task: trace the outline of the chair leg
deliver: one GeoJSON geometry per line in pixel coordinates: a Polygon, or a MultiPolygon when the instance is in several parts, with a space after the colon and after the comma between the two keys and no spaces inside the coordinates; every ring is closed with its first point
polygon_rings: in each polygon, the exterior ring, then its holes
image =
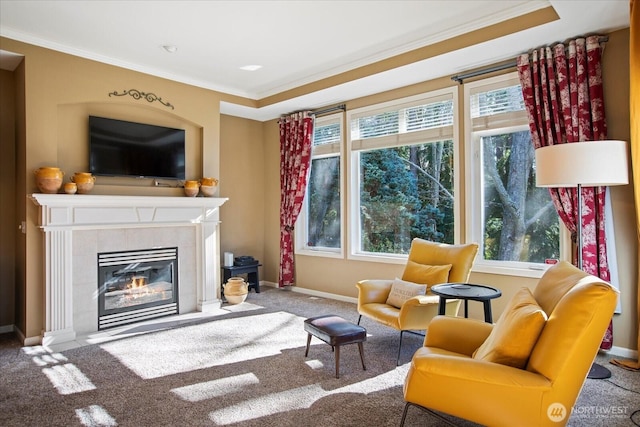
{"type": "Polygon", "coordinates": [[[400,427],[404,427],[404,425],[405,421],[409,406],[413,405],[409,402],[408,401],[405,405],[403,412],[403,414],[401,420],[400,427]]]}
{"type": "MultiPolygon", "coordinates": [[[[410,406],[414,406],[424,411],[437,418],[445,424],[453,427],[457,427],[457,425],[453,423],[439,414],[430,409],[414,403],[408,402],[405,405],[401,421],[400,427],[403,427],[405,422],[407,413],[410,406]]],[[[443,425],[442,423],[438,425],[443,425]]]]}
{"type": "Polygon", "coordinates": [[[359,315],[357,324],[360,325],[360,320],[361,322],[362,315],[359,315]]]}
{"type": "Polygon", "coordinates": [[[336,378],[339,378],[339,374],[340,354],[340,346],[338,345],[339,346],[335,346],[335,364],[336,364],[335,368],[336,374],[336,378]]]}
{"type": "Polygon", "coordinates": [[[400,333],[400,341],[398,349],[396,365],[399,366],[399,360],[401,352],[402,342],[403,335],[404,331],[401,330],[400,333]]]}

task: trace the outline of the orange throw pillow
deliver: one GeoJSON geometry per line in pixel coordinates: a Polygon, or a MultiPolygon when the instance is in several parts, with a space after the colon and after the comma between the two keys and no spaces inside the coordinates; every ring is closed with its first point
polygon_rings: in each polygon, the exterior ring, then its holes
{"type": "Polygon", "coordinates": [[[547,315],[538,305],[529,288],[523,288],[514,295],[507,305],[504,311],[494,326],[492,331],[485,341],[473,354],[473,358],[523,369],[525,368],[529,357],[547,320],[547,315]]]}
{"type": "Polygon", "coordinates": [[[433,285],[447,283],[452,264],[440,265],[430,265],[420,264],[409,260],[406,265],[403,273],[402,280],[420,284],[427,284],[429,289],[433,285]]]}

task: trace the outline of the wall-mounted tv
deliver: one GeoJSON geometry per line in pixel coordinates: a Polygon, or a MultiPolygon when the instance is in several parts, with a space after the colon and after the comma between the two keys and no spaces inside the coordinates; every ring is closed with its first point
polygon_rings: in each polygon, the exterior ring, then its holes
{"type": "Polygon", "coordinates": [[[89,168],[91,173],[95,175],[180,179],[185,180],[185,130],[153,125],[93,116],[89,116],[89,168]]]}

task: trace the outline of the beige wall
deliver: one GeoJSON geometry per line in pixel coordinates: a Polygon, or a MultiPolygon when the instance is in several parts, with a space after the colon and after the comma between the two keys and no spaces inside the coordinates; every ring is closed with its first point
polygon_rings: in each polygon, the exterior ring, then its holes
{"type": "Polygon", "coordinates": [[[220,193],[229,199],[221,209],[220,247],[222,252],[232,252],[234,256],[250,255],[262,262],[261,274],[264,275],[269,265],[264,258],[265,248],[265,224],[263,220],[265,203],[265,164],[262,123],[225,115],[221,115],[220,176],[220,193]]]}

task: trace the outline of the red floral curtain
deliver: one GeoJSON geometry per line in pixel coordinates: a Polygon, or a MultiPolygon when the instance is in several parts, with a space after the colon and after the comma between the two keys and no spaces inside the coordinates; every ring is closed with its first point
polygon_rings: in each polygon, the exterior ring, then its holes
{"type": "MultiPolygon", "coordinates": [[[[527,112],[534,148],[551,145],[587,141],[602,140],[606,138],[606,128],[601,69],[601,48],[598,36],[590,36],[550,47],[544,47],[518,57],[517,66],[527,112]]],[[[583,270],[606,281],[610,281],[605,238],[604,211],[606,187],[582,187],[582,204],[583,270]]],[[[576,188],[551,188],[550,193],[558,214],[576,242],[578,214],[576,188]]],[[[611,322],[600,348],[610,349],[613,343],[611,322]]]]}
{"type": "Polygon", "coordinates": [[[294,226],[301,209],[306,189],[311,156],[313,127],[313,119],[310,112],[299,112],[281,118],[279,122],[280,136],[280,181],[281,185],[280,218],[280,252],[279,287],[294,285],[295,272],[294,249],[293,243],[294,239],[294,226]]]}

